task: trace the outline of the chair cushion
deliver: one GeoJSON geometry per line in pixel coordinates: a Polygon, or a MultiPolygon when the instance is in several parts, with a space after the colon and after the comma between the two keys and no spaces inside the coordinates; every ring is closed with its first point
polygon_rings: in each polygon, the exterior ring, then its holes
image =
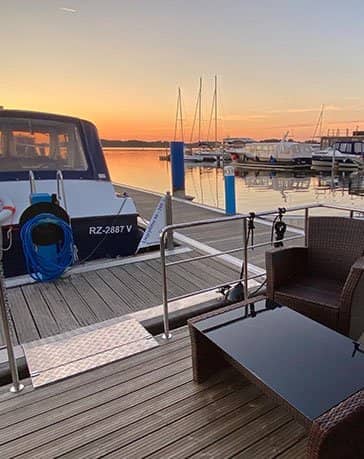
{"type": "Polygon", "coordinates": [[[296,279],[293,279],[285,285],[278,287],[274,294],[274,300],[281,304],[289,307],[331,328],[337,329],[338,323],[340,301],[340,297],[343,287],[343,283],[337,280],[330,279],[311,275],[306,275],[296,279]]]}

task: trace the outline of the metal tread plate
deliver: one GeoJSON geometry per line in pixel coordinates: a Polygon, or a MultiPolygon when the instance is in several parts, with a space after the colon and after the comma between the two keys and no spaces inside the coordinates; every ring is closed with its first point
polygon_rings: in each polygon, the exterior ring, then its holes
{"type": "Polygon", "coordinates": [[[154,347],[158,345],[157,341],[150,335],[138,321],[131,319],[85,333],[49,343],[37,345],[23,345],[24,352],[34,387],[38,387],[91,369],[126,357],[154,347]]]}

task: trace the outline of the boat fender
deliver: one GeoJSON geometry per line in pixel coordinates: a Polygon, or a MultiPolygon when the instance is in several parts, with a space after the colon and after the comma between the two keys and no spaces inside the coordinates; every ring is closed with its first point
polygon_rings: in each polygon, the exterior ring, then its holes
{"type": "Polygon", "coordinates": [[[0,202],[2,205],[0,213],[0,225],[1,225],[15,214],[16,209],[12,201],[9,197],[5,196],[4,196],[0,198],[0,202]]]}

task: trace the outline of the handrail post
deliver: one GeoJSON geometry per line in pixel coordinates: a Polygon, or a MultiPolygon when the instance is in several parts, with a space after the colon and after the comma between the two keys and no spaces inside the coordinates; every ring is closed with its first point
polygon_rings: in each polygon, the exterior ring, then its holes
{"type": "MultiPolygon", "coordinates": [[[[165,211],[166,213],[166,225],[169,226],[173,224],[172,203],[172,199],[171,194],[168,190],[165,195],[166,203],[165,211]]],[[[173,239],[173,230],[168,230],[167,235],[166,246],[168,250],[173,250],[174,246],[173,239]]]]}
{"type": "Polygon", "coordinates": [[[244,284],[244,299],[247,299],[249,295],[248,286],[248,240],[247,236],[248,232],[247,227],[247,220],[248,219],[244,218],[243,223],[244,246],[244,268],[243,272],[244,284]]]}
{"type": "Polygon", "coordinates": [[[162,338],[166,340],[170,339],[173,335],[170,333],[169,322],[168,299],[167,276],[166,270],[165,241],[165,237],[166,233],[163,229],[160,238],[160,247],[161,263],[162,285],[163,312],[164,333],[162,334],[162,338]]]}
{"type": "Polygon", "coordinates": [[[307,248],[308,242],[308,224],[309,212],[309,208],[305,208],[304,223],[304,229],[305,245],[307,248]]]}
{"type": "Polygon", "coordinates": [[[350,210],[350,218],[352,219],[354,216],[354,211],[352,210],[350,210]]]}
{"type": "Polygon", "coordinates": [[[11,336],[7,308],[8,304],[8,300],[5,288],[3,267],[2,260],[2,250],[3,246],[2,241],[2,228],[0,225],[0,314],[4,339],[6,345],[9,363],[10,370],[12,379],[12,384],[10,388],[10,392],[15,393],[19,392],[24,389],[24,385],[20,383],[17,365],[13,345],[11,340],[11,336]]]}

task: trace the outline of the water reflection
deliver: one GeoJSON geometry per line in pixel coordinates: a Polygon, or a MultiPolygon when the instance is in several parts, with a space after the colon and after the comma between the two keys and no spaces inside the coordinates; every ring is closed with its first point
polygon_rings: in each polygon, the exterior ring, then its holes
{"type": "MultiPolygon", "coordinates": [[[[256,211],[283,206],[291,206],[316,202],[329,202],[344,205],[362,207],[363,195],[349,194],[350,176],[349,172],[341,172],[332,179],[329,172],[295,171],[267,171],[247,170],[236,168],[236,189],[237,209],[241,212],[256,211]]],[[[160,150],[141,150],[107,149],[105,154],[112,178],[116,182],[122,183],[160,192],[164,192],[170,189],[170,163],[166,161],[159,161],[159,156],[164,152],[160,150]]],[[[191,164],[185,164],[186,192],[195,197],[195,201],[209,205],[224,208],[224,186],[222,169],[213,164],[191,164]]]]}

